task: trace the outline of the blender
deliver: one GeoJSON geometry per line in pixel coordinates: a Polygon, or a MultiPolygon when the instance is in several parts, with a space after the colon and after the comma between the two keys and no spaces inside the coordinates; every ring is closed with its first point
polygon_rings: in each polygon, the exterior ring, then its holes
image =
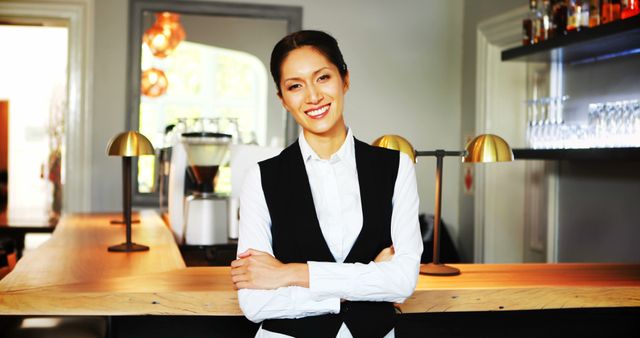
{"type": "Polygon", "coordinates": [[[217,214],[216,201],[227,197],[215,194],[215,183],[216,175],[220,166],[225,164],[229,156],[229,146],[233,137],[227,134],[208,132],[188,132],[182,134],[181,142],[185,150],[190,169],[189,174],[193,176],[195,185],[187,189],[184,207],[184,222],[181,242],[199,245],[209,245],[214,243],[227,242],[226,227],[216,226],[217,214]],[[217,231],[218,227],[225,231],[217,231]]]}

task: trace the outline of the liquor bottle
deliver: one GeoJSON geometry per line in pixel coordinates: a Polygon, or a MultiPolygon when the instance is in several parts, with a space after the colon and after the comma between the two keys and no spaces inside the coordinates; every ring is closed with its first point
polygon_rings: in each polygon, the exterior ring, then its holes
{"type": "Polygon", "coordinates": [[[622,19],[626,19],[637,15],[640,14],[639,0],[627,0],[627,6],[622,10],[621,17],[622,19]]]}
{"type": "Polygon", "coordinates": [[[556,37],[564,35],[567,33],[567,6],[565,0],[554,0],[551,2],[552,12],[552,36],[556,37]]]}
{"type": "Polygon", "coordinates": [[[620,19],[621,5],[620,0],[602,0],[601,13],[601,24],[606,24],[620,19]]]}
{"type": "Polygon", "coordinates": [[[579,25],[580,29],[585,28],[589,28],[590,12],[590,1],[588,0],[582,0],[580,1],[581,5],[581,12],[579,21],[579,25]]]}
{"type": "Polygon", "coordinates": [[[551,11],[550,0],[543,0],[542,7],[540,14],[540,33],[537,40],[540,42],[549,39],[550,35],[551,27],[551,11]]]}
{"type": "Polygon", "coordinates": [[[568,5],[568,9],[567,30],[570,31],[580,30],[581,28],[585,28],[589,27],[589,0],[570,0],[568,5]]]}
{"type": "Polygon", "coordinates": [[[594,27],[599,25],[600,23],[600,0],[590,0],[589,11],[589,27],[594,27]]]}
{"type": "Polygon", "coordinates": [[[579,30],[580,26],[581,8],[581,4],[579,0],[569,0],[567,8],[567,31],[574,31],[579,30]]]}
{"type": "Polygon", "coordinates": [[[523,45],[530,45],[538,42],[537,38],[539,37],[540,33],[540,25],[541,21],[540,19],[540,15],[537,9],[537,0],[530,0],[530,9],[527,15],[523,20],[522,24],[523,30],[523,45]]]}

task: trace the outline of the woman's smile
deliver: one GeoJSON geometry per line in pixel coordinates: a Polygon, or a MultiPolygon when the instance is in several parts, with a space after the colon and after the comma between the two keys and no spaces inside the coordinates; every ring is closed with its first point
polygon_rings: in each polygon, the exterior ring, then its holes
{"type": "Polygon", "coordinates": [[[321,106],[317,108],[313,108],[305,111],[306,115],[313,119],[321,119],[326,116],[329,112],[329,110],[331,105],[330,103],[321,106]]]}

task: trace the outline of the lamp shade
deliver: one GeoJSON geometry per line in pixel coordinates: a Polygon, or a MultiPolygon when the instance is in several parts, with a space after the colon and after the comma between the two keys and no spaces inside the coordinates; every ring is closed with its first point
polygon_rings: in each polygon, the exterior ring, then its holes
{"type": "Polygon", "coordinates": [[[134,131],[128,131],[119,134],[111,139],[107,147],[107,155],[112,156],[131,157],[145,155],[154,155],[154,149],[150,141],[143,135],[134,131]]]}
{"type": "Polygon", "coordinates": [[[165,74],[162,70],[155,68],[151,68],[142,72],[141,79],[141,91],[143,95],[150,97],[157,97],[162,95],[166,93],[169,83],[167,78],[165,74]]]}
{"type": "Polygon", "coordinates": [[[160,13],[156,13],[156,21],[153,26],[146,31],[143,37],[144,42],[146,43],[155,57],[164,58],[173,52],[179,43],[185,39],[186,35],[184,29],[179,20],[180,15],[175,13],[167,12],[162,12],[160,13]]]}
{"type": "Polygon", "coordinates": [[[383,135],[377,139],[372,142],[372,145],[384,148],[396,150],[400,151],[408,155],[413,162],[415,163],[416,154],[414,149],[410,142],[404,138],[398,135],[383,135]]]}
{"type": "Polygon", "coordinates": [[[484,134],[476,137],[466,144],[467,155],[463,158],[463,162],[479,163],[496,162],[505,162],[514,160],[514,156],[510,147],[506,141],[497,135],[489,134],[484,134]]]}

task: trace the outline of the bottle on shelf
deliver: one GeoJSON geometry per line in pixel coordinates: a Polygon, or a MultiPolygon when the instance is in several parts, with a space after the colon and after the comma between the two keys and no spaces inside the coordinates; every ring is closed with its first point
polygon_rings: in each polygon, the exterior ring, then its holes
{"type": "Polygon", "coordinates": [[[601,24],[605,24],[621,19],[621,0],[602,0],[601,5],[601,24]]]}
{"type": "Polygon", "coordinates": [[[537,37],[538,42],[544,41],[549,39],[550,35],[551,25],[551,11],[550,0],[543,0],[542,5],[540,12],[540,26],[539,34],[538,39],[537,37]]]}
{"type": "Polygon", "coordinates": [[[578,31],[582,28],[588,27],[589,13],[589,5],[588,0],[569,0],[567,8],[567,31],[578,31]]]}
{"type": "Polygon", "coordinates": [[[600,0],[590,0],[589,3],[589,27],[594,27],[599,25],[600,23],[600,0]]]}
{"type": "Polygon", "coordinates": [[[563,0],[551,0],[552,20],[552,28],[551,32],[553,37],[557,37],[565,35],[567,32],[567,16],[568,12],[566,2],[563,0]]]}
{"type": "Polygon", "coordinates": [[[581,13],[579,21],[579,25],[581,29],[584,28],[589,28],[589,23],[590,17],[589,12],[590,14],[590,1],[588,0],[581,0],[581,13]]]}
{"type": "Polygon", "coordinates": [[[522,41],[523,45],[529,45],[537,43],[540,35],[541,27],[542,22],[540,13],[537,8],[537,0],[530,0],[529,7],[529,11],[526,16],[523,20],[522,24],[523,32],[523,39],[522,41]]]}
{"type": "Polygon", "coordinates": [[[621,13],[621,17],[622,19],[626,19],[637,15],[640,14],[639,0],[627,0],[625,8],[623,9],[621,13]]]}

